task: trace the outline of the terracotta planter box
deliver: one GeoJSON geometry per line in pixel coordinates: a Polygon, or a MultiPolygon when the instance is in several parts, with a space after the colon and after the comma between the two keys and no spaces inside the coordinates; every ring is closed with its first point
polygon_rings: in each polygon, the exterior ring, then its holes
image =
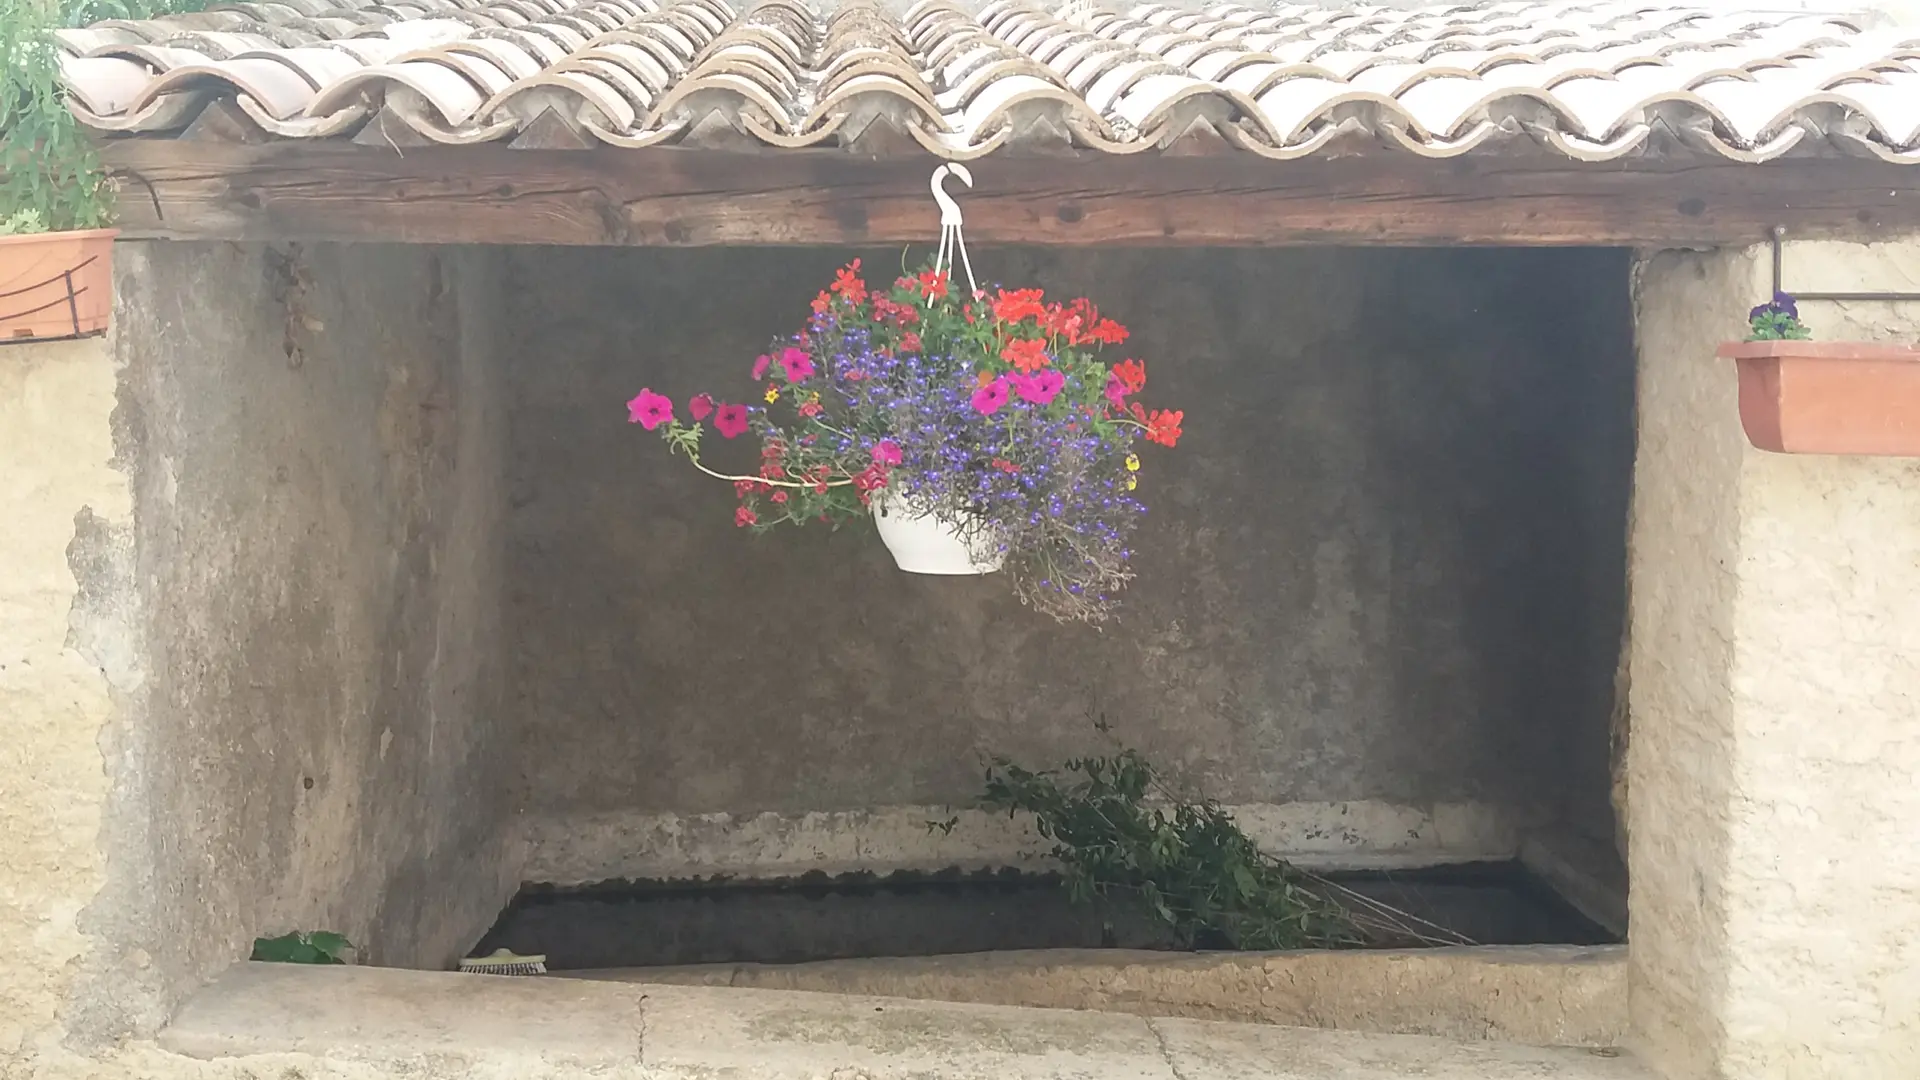
{"type": "Polygon", "coordinates": [[[1920,347],[1852,342],[1756,341],[1723,343],[1718,352],[1737,361],[1740,415],[1747,436],[1757,448],[1780,453],[1897,456],[1920,456],[1920,347]]]}
{"type": "Polygon", "coordinates": [[[102,229],[0,237],[0,345],[12,341],[70,338],[105,332],[112,307],[111,248],[118,230],[102,229]]]}

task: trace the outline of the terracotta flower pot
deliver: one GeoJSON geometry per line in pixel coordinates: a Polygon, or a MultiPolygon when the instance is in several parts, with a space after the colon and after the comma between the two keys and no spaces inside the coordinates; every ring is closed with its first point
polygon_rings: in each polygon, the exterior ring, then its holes
{"type": "Polygon", "coordinates": [[[1773,340],[1723,343],[1718,354],[1737,360],[1739,407],[1745,433],[1756,448],[1781,453],[1894,456],[1920,456],[1920,347],[1868,343],[1773,340]]]}
{"type": "Polygon", "coordinates": [[[0,342],[68,338],[105,332],[112,307],[111,248],[117,229],[99,229],[0,237],[0,342]]]}

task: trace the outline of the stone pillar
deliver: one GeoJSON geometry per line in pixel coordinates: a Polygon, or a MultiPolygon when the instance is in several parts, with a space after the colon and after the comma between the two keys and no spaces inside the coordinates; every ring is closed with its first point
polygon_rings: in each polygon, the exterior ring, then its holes
{"type": "MultiPolygon", "coordinates": [[[[1767,251],[1657,254],[1636,266],[1640,424],[1631,533],[1631,948],[1633,1020],[1641,1054],[1670,1080],[1909,1080],[1920,1075],[1920,460],[1774,455],[1752,449],[1739,427],[1732,362],[1714,358],[1716,343],[1743,335],[1746,310],[1771,292],[1767,251]]],[[[1897,245],[1792,244],[1786,252],[1787,286],[1823,291],[1920,289],[1920,242],[1897,245]]],[[[1920,340],[1920,304],[1805,304],[1801,312],[1818,339],[1920,340]]]]}
{"type": "Polygon", "coordinates": [[[0,1075],[29,1074],[60,1054],[61,1014],[91,946],[81,916],[106,878],[99,840],[109,785],[99,741],[116,708],[111,682],[85,636],[75,634],[74,611],[85,603],[74,552],[80,530],[129,522],[132,498],[125,474],[115,468],[110,419],[116,402],[116,369],[102,340],[0,346],[0,584],[0,896],[0,1075]]]}

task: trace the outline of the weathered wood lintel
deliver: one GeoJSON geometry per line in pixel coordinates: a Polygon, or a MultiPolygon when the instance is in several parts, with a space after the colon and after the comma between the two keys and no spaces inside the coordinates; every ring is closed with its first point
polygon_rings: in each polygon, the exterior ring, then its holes
{"type": "MultiPolygon", "coordinates": [[[[971,242],[1064,245],[1601,245],[1674,246],[1760,242],[1776,224],[1798,237],[1870,238],[1920,230],[1920,170],[1868,160],[1834,159],[1654,166],[1505,159],[1427,161],[1409,155],[1273,162],[1247,155],[1184,157],[989,158],[971,165],[978,187],[960,194],[971,242]]],[[[863,159],[838,151],[775,151],[752,154],[684,149],[519,150],[492,145],[395,149],[337,141],[230,144],[136,138],[105,143],[104,159],[123,178],[122,229],[133,238],[593,245],[831,245],[925,241],[937,235],[937,216],[926,185],[935,158],[863,159]]]]}

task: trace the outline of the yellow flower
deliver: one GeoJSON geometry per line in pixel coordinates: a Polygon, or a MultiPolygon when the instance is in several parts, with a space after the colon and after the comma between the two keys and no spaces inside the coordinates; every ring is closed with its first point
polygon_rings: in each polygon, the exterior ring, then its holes
{"type": "Polygon", "coordinates": [[[817,404],[820,399],[820,395],[818,391],[813,391],[808,398],[808,403],[813,404],[817,404]]]}
{"type": "Polygon", "coordinates": [[[769,404],[776,402],[778,400],[779,394],[777,387],[769,386],[765,392],[764,399],[769,404]]]}
{"type": "Polygon", "coordinates": [[[1140,461],[1136,454],[1129,454],[1125,460],[1125,466],[1128,471],[1133,472],[1137,472],[1140,468],[1140,461]]]}
{"type": "Polygon", "coordinates": [[[1137,489],[1138,480],[1138,476],[1129,476],[1127,479],[1126,489],[1130,491],[1137,489]]]}

